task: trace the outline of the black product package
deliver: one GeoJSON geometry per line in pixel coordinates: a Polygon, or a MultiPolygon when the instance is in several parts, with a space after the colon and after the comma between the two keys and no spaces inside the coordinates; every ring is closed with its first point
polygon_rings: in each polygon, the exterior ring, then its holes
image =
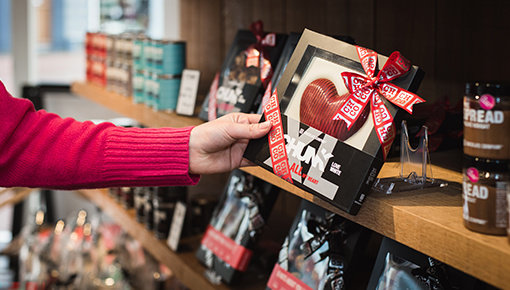
{"type": "Polygon", "coordinates": [[[252,255],[252,251],[258,237],[263,229],[278,195],[278,188],[271,185],[251,175],[235,169],[230,176],[224,192],[201,242],[200,246],[196,254],[197,258],[224,281],[229,284],[235,282],[242,272],[246,271],[252,255]]]}
{"type": "Polygon", "coordinates": [[[369,231],[360,226],[307,201],[303,200],[300,208],[288,235],[280,251],[278,262],[275,266],[267,285],[267,289],[345,289],[352,277],[356,271],[352,266],[359,257],[365,247],[369,231]]]}
{"type": "Polygon", "coordinates": [[[377,257],[368,285],[367,289],[420,289],[424,290],[441,289],[496,289],[496,288],[437,260],[427,256],[393,240],[385,237],[382,241],[377,257]]]}
{"type": "MultiPolygon", "coordinates": [[[[327,201],[337,207],[351,214],[357,214],[384,161],[382,148],[375,128],[368,104],[349,131],[344,122],[332,120],[335,112],[348,99],[349,94],[341,75],[342,72],[352,72],[365,75],[355,46],[309,30],[305,30],[277,86],[283,131],[288,159],[290,174],[295,185],[327,201]]],[[[250,141],[244,157],[267,170],[273,171],[268,140],[267,136],[250,141]]],[[[417,66],[412,66],[406,74],[392,81],[392,84],[409,91],[416,91],[424,73],[417,66]]],[[[383,98],[382,99],[390,114],[395,117],[398,108],[383,98]]],[[[388,58],[379,54],[377,64],[378,70],[383,67],[388,58]]]]}
{"type": "MultiPolygon", "coordinates": [[[[257,67],[251,65],[247,66],[247,55],[249,50],[257,43],[257,39],[253,32],[246,30],[239,30],[236,35],[223,63],[220,72],[216,94],[216,118],[232,112],[249,112],[256,111],[260,103],[264,90],[263,83],[261,79],[261,64],[257,67]]],[[[273,71],[277,63],[286,41],[287,35],[283,34],[275,34],[274,46],[263,46],[264,54],[270,63],[273,71]]],[[[198,117],[204,121],[209,121],[209,102],[211,97],[209,92],[205,99],[198,117]]]]}

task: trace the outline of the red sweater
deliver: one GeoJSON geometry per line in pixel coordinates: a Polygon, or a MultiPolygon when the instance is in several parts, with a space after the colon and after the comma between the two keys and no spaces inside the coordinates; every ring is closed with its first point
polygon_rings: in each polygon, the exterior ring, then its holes
{"type": "Polygon", "coordinates": [[[63,119],[56,115],[42,110],[36,112],[31,101],[12,97],[0,81],[0,187],[22,186],[65,189],[113,187],[118,186],[154,186],[189,185],[198,183],[199,176],[188,174],[189,152],[189,137],[192,127],[176,129],[171,128],[146,129],[117,127],[110,123],[96,125],[89,121],[79,122],[70,118],[63,119]]]}

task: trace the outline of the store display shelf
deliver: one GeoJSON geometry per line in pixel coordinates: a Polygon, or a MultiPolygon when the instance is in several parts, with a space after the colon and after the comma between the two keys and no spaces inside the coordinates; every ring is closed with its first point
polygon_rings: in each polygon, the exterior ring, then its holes
{"type": "MultiPolygon", "coordinates": [[[[462,176],[460,172],[443,168],[438,166],[433,166],[434,176],[446,180],[450,183],[448,187],[406,192],[389,195],[373,192],[367,197],[358,215],[352,216],[334,207],[327,202],[316,197],[277,177],[271,173],[259,167],[248,167],[243,170],[293,194],[317,204],[346,218],[430,256],[446,263],[462,271],[502,289],[510,285],[510,247],[506,238],[480,234],[467,230],[463,225],[461,188],[462,176]]],[[[122,98],[124,103],[131,100],[108,92],[101,88],[81,83],[75,83],[72,88],[75,93],[91,99],[102,99],[101,104],[120,112],[117,106],[121,108],[128,105],[122,103],[117,99],[122,98]]],[[[159,118],[160,114],[149,109],[150,115],[144,115],[144,119],[139,119],[135,116],[146,114],[141,112],[131,112],[126,115],[151,126],[158,122],[164,122],[159,118]]],[[[399,171],[399,163],[386,162],[378,177],[397,176],[399,171]]],[[[191,118],[182,119],[183,117],[173,115],[176,119],[160,125],[173,126],[180,122],[183,126],[199,124],[201,121],[191,118]]],[[[147,113],[145,108],[140,110],[147,113]]]]}
{"type": "Polygon", "coordinates": [[[181,127],[197,125],[204,122],[196,118],[188,117],[166,112],[156,111],[144,104],[135,104],[131,97],[126,97],[107,90],[97,85],[83,82],[74,82],[71,87],[72,92],[76,94],[84,97],[127,117],[134,119],[147,127],[181,127]]]}
{"type": "MultiPolygon", "coordinates": [[[[110,196],[106,190],[98,189],[92,190],[77,190],[77,192],[100,208],[125,230],[128,234],[137,239],[150,254],[159,261],[164,264],[171,270],[173,275],[186,286],[191,289],[236,289],[236,287],[230,287],[224,284],[216,285],[211,284],[204,274],[206,268],[199,263],[195,256],[196,251],[200,245],[201,235],[185,238],[180,241],[184,249],[182,252],[174,252],[168,247],[165,240],[161,240],[156,238],[153,232],[146,229],[145,226],[137,221],[134,210],[127,210],[110,196]]],[[[261,289],[265,286],[260,284],[263,281],[256,281],[258,282],[246,284],[250,286],[243,285],[242,289],[261,289]]]]}
{"type": "Polygon", "coordinates": [[[213,285],[208,281],[204,275],[205,268],[200,264],[194,255],[200,241],[200,237],[195,237],[187,240],[186,246],[189,246],[192,250],[181,253],[177,253],[173,251],[166,245],[166,241],[157,239],[152,232],[146,229],[144,225],[136,221],[134,210],[127,210],[109,196],[106,190],[78,190],[77,192],[92,202],[100,208],[125,230],[129,234],[137,239],[151,255],[164,264],[172,271],[173,275],[185,285],[191,289],[229,289],[224,285],[213,285]]]}
{"type": "MultiPolygon", "coordinates": [[[[434,176],[449,181],[449,186],[442,188],[433,188],[387,195],[377,192],[370,192],[357,216],[350,215],[340,210],[319,198],[292,185],[259,167],[246,167],[245,171],[296,195],[315,203],[329,210],[370,229],[448,264],[460,270],[497,287],[504,288],[510,285],[510,246],[506,238],[475,233],[465,228],[463,224],[461,187],[462,177],[461,173],[439,167],[433,166],[434,176]]],[[[394,162],[386,162],[379,175],[380,178],[385,177],[398,176],[400,168],[400,163],[394,162]]]]}

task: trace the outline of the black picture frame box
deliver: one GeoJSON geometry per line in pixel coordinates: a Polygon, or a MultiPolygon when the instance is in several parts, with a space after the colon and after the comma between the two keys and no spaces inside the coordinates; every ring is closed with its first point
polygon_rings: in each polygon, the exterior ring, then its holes
{"type": "MultiPolygon", "coordinates": [[[[268,183],[254,176],[252,176],[254,184],[262,191],[262,202],[259,206],[259,212],[265,222],[267,221],[278,196],[279,188],[268,183]]],[[[226,284],[234,284],[238,283],[244,273],[235,269],[215,255],[212,256],[212,265],[211,269],[215,271],[226,284]]],[[[209,225],[212,225],[218,222],[218,215],[225,205],[230,196],[235,189],[234,178],[238,178],[251,175],[238,169],[236,169],[231,173],[219,202],[215,209],[209,225]]],[[[257,236],[251,238],[249,231],[246,231],[241,234],[240,245],[248,249],[253,251],[257,241],[257,236]]],[[[207,265],[206,261],[208,253],[201,245],[196,252],[195,256],[202,264],[207,265]]],[[[248,265],[248,271],[250,270],[248,265]]],[[[252,257],[253,259],[257,257],[252,257]]]]}
{"type": "MultiPolygon", "coordinates": [[[[382,150],[370,114],[361,128],[345,141],[341,141],[299,121],[299,109],[302,93],[310,81],[319,78],[328,78],[333,82],[339,95],[348,93],[340,74],[344,71],[353,71],[365,76],[354,45],[305,29],[293,54],[277,86],[278,95],[282,117],[282,121],[293,182],[298,187],[313,194],[335,206],[353,215],[357,214],[369,190],[376,178],[384,162],[382,150]]],[[[265,169],[272,172],[267,135],[259,139],[251,140],[245,152],[244,157],[265,169]]],[[[425,72],[413,65],[407,74],[391,82],[404,89],[416,92],[425,72]]],[[[397,107],[383,99],[384,103],[394,118],[396,119],[397,107]]],[[[388,58],[379,54],[377,66],[381,70],[388,58]]],[[[263,116],[261,122],[266,119],[263,116]]]]}
{"type": "MultiPolygon", "coordinates": [[[[237,57],[257,41],[255,36],[250,30],[238,30],[221,67],[220,71],[217,96],[224,85],[223,91],[229,91],[228,96],[237,95],[237,101],[233,105],[229,100],[222,103],[228,103],[232,110],[224,111],[217,110],[217,119],[225,114],[233,112],[241,112],[248,113],[256,110],[264,92],[262,82],[260,78],[260,69],[253,67],[245,68],[243,62],[240,69],[244,71],[236,75],[234,81],[229,82],[226,80],[234,69],[233,66],[240,57],[237,57]],[[245,82],[239,81],[239,78],[247,78],[246,75],[251,75],[256,72],[259,77],[255,83],[251,84],[247,81],[245,82]]],[[[287,34],[276,33],[275,36],[275,46],[267,48],[269,56],[269,60],[273,68],[277,65],[280,56],[287,39],[287,34]]],[[[208,112],[209,97],[209,91],[205,98],[198,116],[201,120],[209,121],[208,112]]],[[[223,102],[217,98],[217,104],[223,102]]]]}

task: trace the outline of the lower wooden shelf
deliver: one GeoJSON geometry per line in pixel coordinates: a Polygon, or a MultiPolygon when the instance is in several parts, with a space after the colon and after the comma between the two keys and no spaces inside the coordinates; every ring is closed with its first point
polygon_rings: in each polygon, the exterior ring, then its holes
{"type": "MultiPolygon", "coordinates": [[[[304,191],[259,167],[247,167],[242,170],[325,208],[348,219],[432,257],[437,259],[497,287],[506,288],[510,285],[510,246],[506,237],[491,236],[477,233],[470,231],[463,226],[462,211],[462,192],[461,187],[462,177],[461,173],[434,166],[433,170],[435,177],[449,181],[449,186],[442,188],[437,188],[386,195],[381,193],[371,192],[365,201],[359,213],[355,216],[345,213],[323,200],[304,191]]],[[[380,178],[385,177],[398,176],[400,163],[392,162],[386,162],[379,175],[380,178]]]]}
{"type": "MultiPolygon", "coordinates": [[[[230,287],[224,284],[216,285],[211,284],[204,275],[206,268],[199,263],[194,255],[200,244],[201,236],[196,236],[183,239],[187,251],[177,253],[173,251],[167,246],[166,241],[160,240],[155,237],[153,232],[146,229],[144,225],[136,221],[134,210],[127,210],[108,195],[107,190],[99,190],[77,190],[77,192],[100,208],[106,213],[129,234],[141,243],[146,250],[155,258],[169,268],[178,280],[191,289],[236,289],[236,287],[230,287]]],[[[241,289],[263,289],[265,284],[248,285],[238,286],[241,289]]]]}

